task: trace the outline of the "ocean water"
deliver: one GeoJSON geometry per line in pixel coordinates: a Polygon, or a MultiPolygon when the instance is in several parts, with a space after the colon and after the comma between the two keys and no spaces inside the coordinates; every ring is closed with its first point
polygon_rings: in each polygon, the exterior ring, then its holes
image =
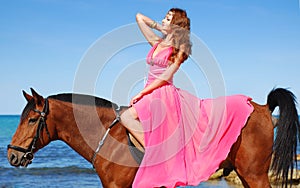
{"type": "MultiPolygon", "coordinates": [[[[36,153],[32,164],[25,168],[16,168],[9,165],[7,158],[7,146],[10,142],[19,122],[20,116],[16,115],[0,115],[0,187],[54,187],[92,187],[90,188],[98,187],[102,187],[101,183],[91,164],[84,159],[63,142],[59,141],[52,142],[47,146],[36,153]]],[[[210,187],[218,187],[222,188],[231,187],[237,187],[229,184],[224,180],[215,180],[213,181],[204,182],[197,186],[197,188],[210,187]]]]}
{"type": "Polygon", "coordinates": [[[60,141],[56,141],[52,142],[47,146],[36,153],[32,164],[31,164],[26,168],[16,168],[9,165],[7,158],[7,144],[9,144],[19,122],[20,116],[0,116],[0,187],[61,187],[102,187],[98,177],[90,163],[89,163],[64,143],[60,141]]]}

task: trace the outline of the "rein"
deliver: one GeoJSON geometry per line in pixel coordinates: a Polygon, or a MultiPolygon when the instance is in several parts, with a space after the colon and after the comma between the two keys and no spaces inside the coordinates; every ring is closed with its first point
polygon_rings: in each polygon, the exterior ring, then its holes
{"type": "Polygon", "coordinates": [[[104,135],[101,140],[100,140],[97,148],[96,149],[92,158],[92,162],[93,168],[95,168],[94,165],[96,157],[98,153],[103,145],[105,140],[107,137],[107,136],[113,126],[114,127],[120,120],[120,108],[117,104],[113,105],[113,109],[116,115],[116,117],[110,125],[106,131],[104,135]]]}
{"type": "Polygon", "coordinates": [[[32,141],[27,149],[9,144],[7,147],[7,149],[12,149],[21,152],[25,153],[23,157],[24,158],[30,161],[34,158],[34,150],[36,147],[37,140],[40,138],[40,134],[43,128],[45,128],[49,139],[50,139],[50,134],[47,127],[46,120],[46,115],[47,115],[49,111],[49,107],[48,100],[46,97],[43,109],[43,111],[40,111],[36,109],[33,109],[33,111],[39,113],[40,115],[38,122],[39,120],[39,122],[36,134],[33,139],[32,141]]]}

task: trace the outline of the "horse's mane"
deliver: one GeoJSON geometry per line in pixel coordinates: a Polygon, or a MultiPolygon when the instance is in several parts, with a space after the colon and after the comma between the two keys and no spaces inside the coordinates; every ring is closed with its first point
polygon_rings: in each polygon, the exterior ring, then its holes
{"type": "Polygon", "coordinates": [[[52,99],[54,99],[66,102],[75,103],[73,104],[90,105],[95,105],[99,107],[111,108],[113,104],[112,102],[105,99],[96,97],[94,96],[82,94],[67,93],[63,93],[63,94],[52,95],[47,98],[52,99]]]}
{"type": "MultiPolygon", "coordinates": [[[[68,102],[76,104],[87,105],[101,107],[107,108],[111,108],[114,106],[112,105],[117,106],[117,105],[105,99],[96,97],[94,96],[82,94],[67,93],[63,93],[63,94],[52,95],[47,98],[52,99],[54,99],[66,102],[68,102]]],[[[34,99],[31,99],[27,104],[23,110],[21,117],[22,120],[26,117],[30,111],[34,109],[35,104],[34,99]]]]}

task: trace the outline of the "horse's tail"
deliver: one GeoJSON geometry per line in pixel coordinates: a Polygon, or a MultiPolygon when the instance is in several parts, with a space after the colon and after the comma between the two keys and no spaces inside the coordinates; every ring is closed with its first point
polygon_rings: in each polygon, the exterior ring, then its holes
{"type": "Polygon", "coordinates": [[[275,142],[273,148],[274,155],[273,156],[273,160],[271,168],[275,174],[277,178],[282,177],[283,179],[283,184],[287,188],[288,180],[288,175],[290,170],[291,178],[293,174],[294,162],[295,162],[297,168],[296,154],[297,144],[297,139],[300,134],[300,128],[298,115],[296,107],[296,98],[293,93],[285,89],[278,88],[271,91],[268,96],[267,103],[272,113],[278,105],[280,114],[279,115],[279,119],[276,124],[277,129],[276,134],[275,142]]]}

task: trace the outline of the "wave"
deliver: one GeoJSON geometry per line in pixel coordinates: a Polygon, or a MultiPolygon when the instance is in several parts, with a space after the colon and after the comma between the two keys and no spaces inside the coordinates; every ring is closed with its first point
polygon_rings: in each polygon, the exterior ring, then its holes
{"type": "Polygon", "coordinates": [[[81,174],[94,174],[96,173],[94,169],[92,168],[85,168],[74,166],[69,166],[65,167],[44,167],[40,168],[34,167],[30,168],[14,168],[12,167],[8,168],[4,167],[0,167],[0,176],[4,175],[11,174],[11,173],[20,175],[24,174],[29,175],[41,175],[60,174],[69,174],[67,175],[74,174],[72,175],[81,174]]]}
{"type": "Polygon", "coordinates": [[[35,187],[39,188],[50,187],[68,187],[72,188],[75,187],[79,187],[102,188],[101,182],[96,172],[91,168],[84,168],[75,166],[61,167],[46,167],[38,168],[34,167],[24,168],[2,167],[0,165],[0,188],[5,187],[17,187],[28,188],[35,187]]]}

